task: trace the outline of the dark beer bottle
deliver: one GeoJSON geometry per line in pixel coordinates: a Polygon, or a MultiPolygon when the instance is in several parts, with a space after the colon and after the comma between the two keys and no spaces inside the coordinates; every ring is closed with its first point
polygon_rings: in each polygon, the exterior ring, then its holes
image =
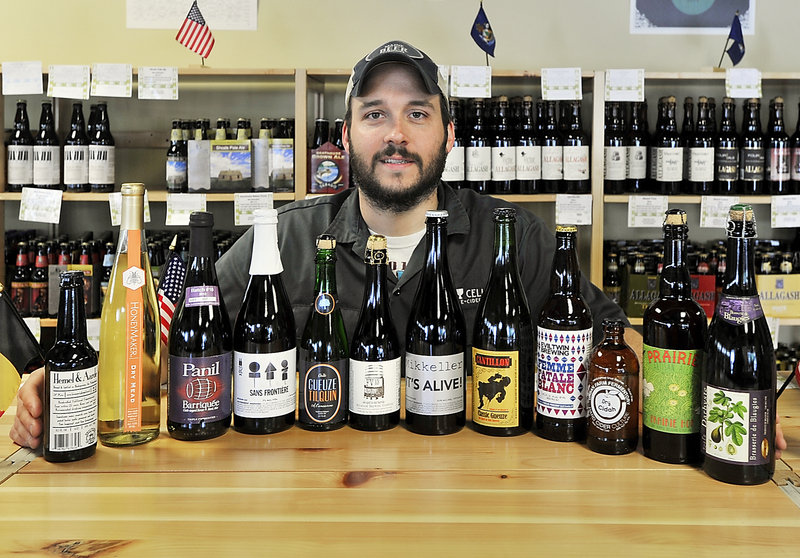
{"type": "Polygon", "coordinates": [[[329,122],[327,119],[319,118],[315,120],[315,125],[313,138],[310,147],[313,150],[318,148],[329,141],[329,122]]]}
{"type": "Polygon", "coordinates": [[[535,128],[533,100],[531,96],[524,96],[522,104],[519,125],[519,132],[516,139],[516,169],[515,176],[518,190],[520,194],[536,194],[541,192],[541,145],[535,128]]]}
{"type": "Polygon", "coordinates": [[[630,453],[635,450],[638,442],[639,364],[635,353],[624,341],[624,321],[617,319],[605,319],[603,323],[604,337],[600,344],[593,350],[590,361],[588,380],[588,398],[587,445],[591,450],[599,453],[617,455],[630,453]]]}
{"type": "Polygon", "coordinates": [[[48,306],[49,303],[48,298],[48,267],[49,263],[45,244],[41,242],[37,244],[37,250],[34,269],[31,275],[30,282],[31,316],[43,318],[48,317],[49,313],[48,306]]]}
{"type": "Polygon", "coordinates": [[[705,312],[691,296],[691,278],[686,262],[686,243],[688,235],[685,212],[679,208],[666,211],[664,226],[664,263],[659,281],[659,295],[643,313],[643,450],[646,457],[667,463],[697,463],[700,457],[699,436],[700,378],[707,324],[705,312]]]}
{"type": "Polygon", "coordinates": [[[582,441],[586,434],[586,394],[589,357],[592,346],[592,318],[591,313],[580,292],[580,272],[576,249],[577,226],[557,225],[556,230],[556,247],[553,259],[550,283],[550,293],[543,306],[538,318],[537,337],[537,376],[536,431],[542,438],[558,441],[582,441]]]}
{"type": "Polygon", "coordinates": [[[625,191],[632,194],[643,193],[648,190],[647,184],[649,167],[648,158],[648,151],[650,144],[647,117],[647,102],[633,102],[630,106],[630,123],[623,142],[626,147],[626,182],[625,191]]]}
{"type": "Polygon", "coordinates": [[[586,194],[591,192],[590,173],[590,144],[589,137],[583,129],[581,114],[581,101],[576,100],[569,102],[568,111],[568,123],[563,134],[563,189],[566,194],[586,194]]]}
{"type": "Polygon", "coordinates": [[[545,111],[542,126],[541,140],[542,162],[542,184],[544,193],[558,193],[562,190],[563,174],[563,140],[556,121],[556,101],[545,101],[545,111]]]}
{"type": "Polygon", "coordinates": [[[98,395],[98,354],[88,342],[84,306],[84,275],[82,271],[67,271],[60,274],[60,289],[58,317],[55,343],[46,355],[43,397],[43,457],[51,462],[77,461],[94,455],[97,443],[98,395]]]}
{"type": "Polygon", "coordinates": [[[683,149],[683,176],[682,193],[691,193],[689,181],[689,158],[690,154],[689,149],[695,134],[694,109],[694,101],[692,97],[686,97],[684,100],[684,112],[680,136],[680,145],[683,149]]]}
{"type": "Polygon", "coordinates": [[[516,211],[511,208],[496,208],[493,212],[495,234],[494,245],[495,258],[477,310],[473,336],[472,361],[473,380],[472,417],[475,430],[481,433],[498,436],[518,435],[530,430],[533,422],[533,404],[535,363],[533,328],[526,295],[518,271],[515,227],[516,211]]]}
{"type": "Polygon", "coordinates": [[[166,156],[166,183],[167,191],[173,193],[183,193],[188,192],[188,172],[187,161],[188,155],[185,142],[182,141],[182,131],[180,127],[180,121],[176,119],[172,121],[172,126],[170,134],[170,144],[166,156]]]}
{"type": "Polygon", "coordinates": [[[688,150],[688,171],[689,193],[696,195],[711,195],[714,182],[714,139],[711,131],[708,101],[707,97],[701,96],[698,100],[698,115],[696,127],[686,146],[688,150]]]}
{"type": "Polygon", "coordinates": [[[442,181],[445,182],[455,189],[460,189],[464,187],[465,173],[465,151],[463,135],[464,133],[464,124],[462,118],[462,112],[460,100],[454,99],[450,99],[449,104],[449,111],[451,119],[453,123],[455,140],[452,149],[447,155],[445,166],[442,176],[442,181]]]}
{"type": "Polygon", "coordinates": [[[625,190],[625,183],[627,162],[626,151],[624,144],[624,125],[622,105],[618,102],[611,102],[606,105],[605,126],[604,167],[604,194],[622,194],[625,190]]]}
{"type": "Polygon", "coordinates": [[[715,193],[725,195],[732,195],[738,193],[739,165],[739,157],[740,141],[736,131],[735,114],[735,101],[729,97],[724,97],[722,105],[722,113],[719,133],[715,141],[715,193]]]}
{"type": "Polygon", "coordinates": [[[790,139],[790,161],[791,169],[790,168],[792,188],[791,189],[792,193],[800,193],[800,102],[798,105],[798,118],[795,132],[790,139]]]}
{"type": "Polygon", "coordinates": [[[334,130],[331,139],[331,143],[340,149],[344,150],[343,137],[343,119],[337,118],[334,122],[334,130]]]}
{"type": "Polygon", "coordinates": [[[60,169],[61,157],[58,137],[55,131],[55,123],[51,102],[43,102],[38,133],[35,139],[35,144],[33,150],[33,185],[40,188],[59,189],[61,184],[60,169]]]}
{"type": "Polygon", "coordinates": [[[311,312],[304,328],[299,347],[298,365],[299,373],[299,412],[298,425],[304,429],[322,431],[335,430],[346,425],[348,405],[347,400],[349,382],[348,375],[348,342],[338,299],[335,270],[336,258],[335,252],[336,240],[332,235],[324,234],[317,237],[315,263],[315,296],[311,312]]]}
{"type": "Polygon", "coordinates": [[[491,189],[492,193],[503,195],[504,194],[512,194],[516,171],[515,148],[509,123],[509,105],[507,96],[499,96],[494,122],[494,133],[491,145],[491,189]]]}
{"type": "Polygon", "coordinates": [[[790,164],[790,140],[785,130],[784,117],[784,103],[782,97],[776,97],[771,105],[771,111],[768,128],[766,159],[767,179],[769,195],[792,194],[790,164]]]}
{"type": "Polygon", "coordinates": [[[622,286],[621,275],[619,269],[619,255],[615,252],[608,252],[603,285],[603,291],[610,300],[621,306],[622,304],[622,286]]]}
{"type": "Polygon", "coordinates": [[[756,195],[762,193],[765,176],[766,153],[760,118],[760,99],[752,98],[745,103],[743,129],[741,140],[740,159],[740,193],[747,195],[756,195]]]}
{"type": "Polygon", "coordinates": [[[675,116],[676,100],[674,96],[670,96],[665,99],[662,113],[659,117],[663,124],[662,128],[658,130],[654,139],[655,169],[654,177],[656,185],[656,193],[663,195],[675,195],[681,193],[681,185],[683,178],[683,149],[677,129],[675,116]]]}
{"type": "Polygon", "coordinates": [[[89,180],[91,192],[113,192],[115,183],[115,142],[111,133],[106,102],[97,103],[97,122],[90,138],[89,155],[89,180]]]}
{"type": "Polygon", "coordinates": [[[30,124],[27,112],[27,103],[21,100],[16,103],[16,111],[13,126],[7,147],[7,184],[6,189],[10,192],[20,192],[23,187],[29,187],[33,185],[33,162],[34,140],[30,130],[30,124]]]}
{"type": "Polygon", "coordinates": [[[379,235],[370,235],[365,252],[366,282],[361,310],[352,340],[349,364],[349,425],[360,430],[376,431],[390,429],[400,423],[401,369],[402,346],[391,316],[387,280],[386,237],[379,235]]]}
{"type": "Polygon", "coordinates": [[[253,247],[250,266],[250,277],[243,301],[235,322],[233,334],[233,425],[235,430],[249,434],[268,434],[283,431],[294,424],[296,404],[296,332],[293,311],[282,281],[283,268],[278,247],[277,226],[278,220],[277,211],[273,209],[261,209],[254,212],[253,247]]]}
{"type": "Polygon", "coordinates": [[[81,103],[73,103],[73,108],[70,129],[64,141],[64,163],[63,180],[66,191],[74,192],[90,192],[89,179],[89,140],[86,134],[85,123],[81,103]]]}
{"type": "Polygon", "coordinates": [[[12,302],[18,313],[23,317],[27,317],[31,315],[30,301],[31,303],[30,280],[31,271],[29,264],[27,242],[18,242],[17,247],[16,265],[11,278],[10,293],[12,302]]]}
{"type": "Polygon", "coordinates": [[[776,365],[773,345],[756,286],[754,257],[756,230],[755,218],[751,206],[740,204],[731,206],[727,228],[727,246],[728,262],[722,292],[709,330],[702,384],[702,448],[704,456],[703,470],[715,479],[734,484],[762,484],[773,476],[775,466],[776,382],[776,365]]]}
{"type": "Polygon", "coordinates": [[[472,103],[472,121],[469,127],[470,132],[465,139],[466,148],[465,153],[465,177],[467,187],[483,194],[489,193],[491,178],[491,151],[484,119],[484,102],[480,99],[474,99],[472,103]]]}
{"type": "Polygon", "coordinates": [[[410,313],[405,337],[406,423],[410,431],[420,434],[439,435],[458,432],[466,424],[466,377],[465,364],[466,324],[451,276],[447,256],[447,210],[426,211],[426,261],[410,313]]]}

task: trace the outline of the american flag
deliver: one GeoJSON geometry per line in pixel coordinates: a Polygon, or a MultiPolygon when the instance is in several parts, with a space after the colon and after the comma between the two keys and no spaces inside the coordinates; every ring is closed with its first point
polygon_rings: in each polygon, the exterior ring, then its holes
{"type": "Polygon", "coordinates": [[[170,247],[168,259],[164,267],[159,284],[157,295],[160,316],[161,338],[164,345],[168,344],[168,336],[170,326],[177,302],[179,301],[183,286],[186,271],[184,263],[181,258],[174,250],[175,243],[177,238],[176,236],[170,247]]]}
{"type": "Polygon", "coordinates": [[[207,58],[213,48],[215,41],[211,31],[201,13],[195,0],[192,5],[176,37],[177,41],[199,55],[203,58],[207,58]]]}

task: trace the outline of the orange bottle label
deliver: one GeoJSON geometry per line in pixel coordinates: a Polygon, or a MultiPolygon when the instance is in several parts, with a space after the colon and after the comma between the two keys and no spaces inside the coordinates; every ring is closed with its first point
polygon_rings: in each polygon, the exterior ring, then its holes
{"type": "Polygon", "coordinates": [[[123,284],[126,288],[126,367],[125,371],[126,379],[125,410],[123,431],[128,432],[136,432],[141,431],[142,423],[142,408],[143,324],[145,275],[141,260],[141,231],[137,229],[128,230],[128,267],[123,273],[123,284]]]}

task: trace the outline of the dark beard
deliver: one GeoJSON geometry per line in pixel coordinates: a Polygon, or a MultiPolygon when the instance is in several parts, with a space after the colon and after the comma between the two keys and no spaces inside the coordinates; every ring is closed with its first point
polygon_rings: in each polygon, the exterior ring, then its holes
{"type": "Polygon", "coordinates": [[[384,150],[374,155],[369,163],[356,152],[350,143],[350,171],[354,182],[366,197],[369,203],[377,209],[388,212],[402,213],[416,206],[431,195],[436,189],[443,173],[447,154],[446,148],[447,136],[431,162],[425,167],[419,155],[408,152],[404,147],[391,144],[384,150]],[[394,190],[386,188],[375,179],[374,171],[380,160],[389,157],[397,153],[405,159],[413,161],[420,169],[420,177],[418,181],[405,190],[394,190]]]}

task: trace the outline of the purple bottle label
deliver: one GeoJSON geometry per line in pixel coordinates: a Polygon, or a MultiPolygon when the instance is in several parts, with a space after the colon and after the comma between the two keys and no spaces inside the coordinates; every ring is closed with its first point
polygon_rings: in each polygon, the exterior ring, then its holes
{"type": "Polygon", "coordinates": [[[199,286],[191,286],[186,288],[185,301],[185,307],[211,306],[219,306],[219,288],[215,285],[203,285],[199,286]]]}
{"type": "Polygon", "coordinates": [[[764,315],[760,300],[758,296],[740,297],[731,296],[722,294],[718,302],[716,310],[716,315],[724,321],[733,325],[742,325],[756,320],[764,315]]]}
{"type": "Polygon", "coordinates": [[[168,411],[169,419],[175,422],[187,424],[197,424],[203,422],[214,422],[223,419],[231,414],[231,394],[232,352],[206,357],[181,357],[169,354],[169,366],[168,411]]]}

